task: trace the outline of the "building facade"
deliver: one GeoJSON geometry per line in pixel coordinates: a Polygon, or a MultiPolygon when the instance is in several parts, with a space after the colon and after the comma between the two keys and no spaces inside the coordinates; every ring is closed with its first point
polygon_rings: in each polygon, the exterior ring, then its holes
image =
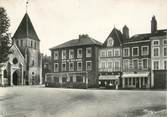
{"type": "Polygon", "coordinates": [[[77,39],[71,40],[62,44],[57,46],[50,49],[51,51],[52,71],[52,73],[50,73],[46,74],[46,86],[62,87],[81,88],[93,87],[97,87],[98,83],[98,51],[102,44],[99,42],[93,39],[87,35],[79,35],[79,38],[77,39]]]}
{"type": "Polygon", "coordinates": [[[28,14],[26,13],[23,18],[13,37],[13,39],[19,49],[24,57],[25,61],[25,69],[24,74],[25,80],[25,84],[29,85],[37,84],[41,84],[42,82],[42,59],[40,51],[40,41],[33,26],[28,14]]]}
{"type": "Polygon", "coordinates": [[[105,41],[102,48],[99,51],[99,86],[102,87],[108,87],[116,89],[118,89],[118,85],[121,86],[121,81],[120,83],[122,71],[122,33],[118,30],[115,27],[105,41]]]}
{"type": "Polygon", "coordinates": [[[151,43],[151,62],[152,78],[151,87],[154,88],[164,88],[164,89],[166,88],[167,80],[167,29],[163,29],[165,30],[158,30],[150,37],[151,43]]]}
{"type": "Polygon", "coordinates": [[[13,53],[8,55],[9,59],[6,63],[0,64],[0,86],[8,86],[19,85],[23,85],[25,81],[24,77],[25,65],[24,58],[20,51],[15,43],[14,43],[10,49],[9,51],[13,53]]]}
{"type": "Polygon", "coordinates": [[[124,39],[123,48],[123,68],[122,83],[122,87],[125,88],[150,88],[151,76],[150,72],[151,64],[150,65],[151,61],[150,57],[151,55],[150,46],[150,42],[149,38],[150,34],[140,34],[132,36],[130,39],[124,39]]]}

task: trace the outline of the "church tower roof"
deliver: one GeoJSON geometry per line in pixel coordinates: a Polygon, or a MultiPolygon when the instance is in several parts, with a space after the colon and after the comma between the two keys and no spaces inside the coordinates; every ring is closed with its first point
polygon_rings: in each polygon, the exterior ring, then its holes
{"type": "Polygon", "coordinates": [[[39,39],[34,28],[32,23],[30,19],[28,14],[26,12],[21,22],[14,35],[13,38],[17,39],[20,38],[27,38],[28,37],[35,40],[39,41],[39,39]]]}

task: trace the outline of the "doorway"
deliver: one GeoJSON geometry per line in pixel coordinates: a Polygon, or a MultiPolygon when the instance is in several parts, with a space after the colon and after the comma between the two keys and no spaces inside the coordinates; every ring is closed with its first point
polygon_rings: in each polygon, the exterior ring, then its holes
{"type": "Polygon", "coordinates": [[[13,85],[19,85],[20,79],[20,75],[18,70],[16,70],[13,74],[13,85]]]}

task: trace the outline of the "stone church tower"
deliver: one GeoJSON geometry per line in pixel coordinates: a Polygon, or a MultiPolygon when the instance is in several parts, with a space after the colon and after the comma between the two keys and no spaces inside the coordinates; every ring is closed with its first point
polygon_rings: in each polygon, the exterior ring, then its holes
{"type": "Polygon", "coordinates": [[[25,59],[25,63],[26,65],[24,73],[24,77],[26,80],[25,79],[25,84],[30,85],[41,84],[42,74],[42,59],[40,51],[40,41],[35,30],[29,17],[28,13],[25,13],[25,14],[22,20],[13,37],[13,39],[23,55],[25,59]]]}

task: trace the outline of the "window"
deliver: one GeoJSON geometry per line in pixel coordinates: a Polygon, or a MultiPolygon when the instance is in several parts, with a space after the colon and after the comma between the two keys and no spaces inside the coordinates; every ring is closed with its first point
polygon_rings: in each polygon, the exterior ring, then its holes
{"type": "Polygon", "coordinates": [[[125,78],[125,85],[128,85],[128,80],[129,79],[125,78]]]}
{"type": "Polygon", "coordinates": [[[33,47],[33,41],[31,41],[31,47],[33,47]]]}
{"type": "Polygon", "coordinates": [[[164,69],[167,69],[167,60],[164,60],[164,69]]]}
{"type": "Polygon", "coordinates": [[[69,62],[69,71],[74,71],[74,62],[69,62]]]}
{"type": "Polygon", "coordinates": [[[77,58],[82,58],[82,49],[77,49],[77,58]]]}
{"type": "Polygon", "coordinates": [[[159,61],[153,61],[153,68],[154,70],[158,70],[159,68],[159,61]]]}
{"type": "Polygon", "coordinates": [[[86,57],[91,57],[92,55],[92,49],[90,48],[86,48],[86,57]]]}
{"type": "Polygon", "coordinates": [[[159,45],[159,40],[153,40],[152,45],[157,46],[159,45]]]}
{"type": "Polygon", "coordinates": [[[76,82],[83,82],[83,77],[81,76],[76,76],[76,82]]]}
{"type": "Polygon", "coordinates": [[[136,69],[138,68],[138,60],[137,59],[133,59],[132,62],[133,68],[136,69]]]}
{"type": "Polygon", "coordinates": [[[62,71],[66,71],[66,62],[62,62],[62,71]]]}
{"type": "Polygon", "coordinates": [[[59,83],[59,77],[54,77],[54,82],[59,83]]]}
{"type": "Polygon", "coordinates": [[[34,47],[36,50],[36,42],[34,42],[34,47]]]}
{"type": "Polygon", "coordinates": [[[130,52],[129,53],[129,48],[124,48],[123,51],[123,55],[124,57],[128,57],[130,52]]]}
{"type": "Polygon", "coordinates": [[[143,59],[143,69],[147,69],[148,67],[148,59],[143,59]]]}
{"type": "Polygon", "coordinates": [[[58,67],[58,63],[54,63],[54,72],[58,72],[59,71],[58,67]]]}
{"type": "Polygon", "coordinates": [[[108,50],[108,57],[112,57],[113,55],[112,50],[108,50]]]}
{"type": "Polygon", "coordinates": [[[62,50],[62,59],[66,59],[66,50],[62,50]]]}
{"type": "Polygon", "coordinates": [[[148,83],[148,78],[146,77],[145,76],[144,81],[145,85],[149,84],[148,83]]]}
{"type": "Polygon", "coordinates": [[[119,49],[115,49],[114,52],[114,56],[120,56],[120,50],[119,49]]]}
{"type": "Polygon", "coordinates": [[[164,47],[163,50],[163,55],[166,56],[167,56],[167,47],[164,47]]]}
{"type": "Polygon", "coordinates": [[[147,46],[142,46],[141,49],[141,54],[144,55],[148,55],[149,53],[149,47],[147,46]]]}
{"type": "Polygon", "coordinates": [[[108,68],[113,68],[112,62],[110,60],[108,63],[108,68]]]}
{"type": "Polygon", "coordinates": [[[123,62],[123,68],[126,69],[124,70],[129,69],[129,60],[128,59],[124,59],[123,62]]]}
{"type": "Polygon", "coordinates": [[[132,50],[132,56],[138,56],[139,54],[139,48],[137,47],[133,47],[132,50]]]}
{"type": "Polygon", "coordinates": [[[86,70],[92,70],[92,62],[90,61],[86,61],[86,70]]]}
{"type": "Polygon", "coordinates": [[[135,78],[133,78],[133,85],[135,85],[135,78]]]}
{"type": "Polygon", "coordinates": [[[73,59],[74,57],[74,51],[75,50],[71,49],[69,51],[69,59],[73,59]]]}
{"type": "Polygon", "coordinates": [[[34,64],[34,60],[32,60],[32,66],[34,66],[35,62],[34,64]]]}
{"type": "Polygon", "coordinates": [[[58,60],[59,58],[59,52],[58,51],[54,51],[54,60],[58,60]]]}
{"type": "Polygon", "coordinates": [[[153,48],[153,55],[154,57],[158,57],[160,53],[159,51],[159,47],[155,47],[157,48],[153,48]]]}
{"type": "Polygon", "coordinates": [[[131,85],[131,80],[133,79],[129,78],[129,85],[131,85]]]}
{"type": "Polygon", "coordinates": [[[19,45],[19,40],[16,40],[16,43],[18,47],[19,45]]]}
{"type": "Polygon", "coordinates": [[[21,40],[21,48],[23,45],[23,40],[21,40]]]}
{"type": "Polygon", "coordinates": [[[73,82],[73,76],[70,76],[70,82],[73,82]]]}
{"type": "Polygon", "coordinates": [[[120,70],[120,61],[115,61],[115,70],[120,70]]]}
{"type": "Polygon", "coordinates": [[[82,70],[82,62],[80,61],[78,62],[77,63],[77,70],[80,71],[82,70]]]}
{"type": "Polygon", "coordinates": [[[67,82],[67,77],[62,77],[62,82],[67,82]]]}
{"type": "Polygon", "coordinates": [[[105,57],[106,55],[105,51],[101,51],[101,57],[105,57]]]}
{"type": "Polygon", "coordinates": [[[167,45],[167,39],[164,39],[163,42],[164,45],[167,45]]]}
{"type": "Polygon", "coordinates": [[[105,62],[103,62],[105,61],[101,62],[101,68],[105,68],[105,62]]]}

